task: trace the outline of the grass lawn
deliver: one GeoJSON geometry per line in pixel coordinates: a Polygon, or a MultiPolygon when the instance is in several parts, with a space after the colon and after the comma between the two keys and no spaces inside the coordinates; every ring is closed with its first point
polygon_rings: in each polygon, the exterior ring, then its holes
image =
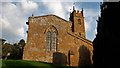
{"type": "Polygon", "coordinates": [[[53,65],[52,63],[48,63],[35,61],[21,60],[2,60],[2,68],[71,68],[67,66],[61,66],[53,65]]]}

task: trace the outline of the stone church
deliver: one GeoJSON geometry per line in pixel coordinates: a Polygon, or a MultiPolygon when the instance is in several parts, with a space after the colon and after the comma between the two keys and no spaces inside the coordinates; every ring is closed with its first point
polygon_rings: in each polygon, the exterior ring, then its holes
{"type": "Polygon", "coordinates": [[[25,23],[28,25],[28,33],[26,45],[25,44],[23,55],[23,60],[27,60],[40,61],[44,62],[53,63],[61,65],[79,66],[89,65],[93,63],[92,58],[93,52],[92,54],[93,49],[92,42],[87,39],[86,40],[85,32],[84,21],[83,8],[81,11],[77,10],[76,11],[74,6],[73,5],[73,10],[70,14],[70,16],[69,21],[66,20],[61,18],[58,16],[50,14],[51,15],[37,16],[33,16],[29,17],[28,22],[25,23]]]}

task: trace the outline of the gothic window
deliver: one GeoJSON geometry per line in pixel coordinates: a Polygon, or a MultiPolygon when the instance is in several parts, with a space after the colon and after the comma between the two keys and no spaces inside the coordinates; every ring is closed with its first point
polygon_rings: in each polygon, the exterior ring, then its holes
{"type": "Polygon", "coordinates": [[[52,34],[51,45],[52,49],[51,47],[52,51],[56,51],[57,39],[57,33],[56,32],[52,32],[52,34]]]}
{"type": "Polygon", "coordinates": [[[56,27],[50,27],[47,32],[46,35],[46,51],[56,51],[57,49],[57,32],[55,28],[56,27]]]}
{"type": "Polygon", "coordinates": [[[81,22],[79,18],[78,20],[78,24],[81,25],[81,22]]]}
{"type": "Polygon", "coordinates": [[[51,41],[51,34],[49,30],[46,34],[46,50],[49,51],[50,51],[51,45],[50,47],[51,41]]]}

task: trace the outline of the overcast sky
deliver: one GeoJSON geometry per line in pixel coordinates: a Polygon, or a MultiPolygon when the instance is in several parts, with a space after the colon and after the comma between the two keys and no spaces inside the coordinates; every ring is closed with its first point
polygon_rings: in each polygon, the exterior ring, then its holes
{"type": "MultiPolygon", "coordinates": [[[[70,9],[72,9],[73,3],[73,0],[71,0],[64,2],[64,0],[57,1],[57,2],[53,0],[50,1],[46,0],[18,0],[20,1],[16,0],[17,1],[13,0],[6,0],[6,2],[2,1],[1,3],[0,1],[0,38],[4,38],[5,39],[9,42],[12,43],[17,42],[21,39],[25,39],[26,41],[27,35],[26,30],[27,32],[28,26],[26,24],[27,20],[28,22],[28,17],[32,15],[33,13],[34,15],[35,16],[39,16],[43,15],[52,14],[56,15],[66,20],[69,20],[69,15],[71,11],[70,9]]],[[[95,37],[97,24],[96,19],[97,21],[98,16],[100,13],[100,9],[99,4],[100,6],[100,0],[98,0],[95,2],[84,2],[81,0],[76,0],[75,2],[74,0],[75,4],[75,9],[80,10],[83,8],[84,12],[84,14],[85,20],[84,18],[85,24],[86,38],[92,41],[95,37]]]]}

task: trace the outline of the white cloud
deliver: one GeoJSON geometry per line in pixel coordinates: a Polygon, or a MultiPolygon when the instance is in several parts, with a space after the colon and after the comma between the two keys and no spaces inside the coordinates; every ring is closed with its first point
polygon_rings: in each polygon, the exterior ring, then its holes
{"type": "Polygon", "coordinates": [[[97,33],[97,22],[96,21],[99,14],[99,10],[97,11],[92,9],[86,9],[84,10],[84,16],[85,16],[85,30],[86,30],[86,35],[87,35],[87,37],[89,40],[93,40],[95,38],[95,35],[97,33]],[[90,33],[91,33],[91,34],[90,33]],[[91,36],[90,35],[91,35],[91,36]]]}
{"type": "Polygon", "coordinates": [[[54,2],[50,3],[52,2],[43,2],[43,3],[47,8],[48,6],[48,10],[51,11],[49,14],[54,14],[63,18],[65,18],[64,10],[62,6],[61,2],[57,2],[53,3],[54,2]]]}
{"type": "Polygon", "coordinates": [[[29,19],[27,18],[29,17],[25,18],[28,13],[29,13],[33,14],[31,13],[36,10],[38,7],[37,8],[37,3],[30,1],[28,2],[19,2],[19,5],[13,4],[15,3],[7,2],[2,2],[1,5],[2,8],[0,9],[3,11],[0,11],[0,21],[1,23],[0,24],[3,26],[0,26],[0,34],[2,34],[0,37],[0,38],[4,38],[10,42],[15,42],[15,40],[18,41],[22,38],[26,40],[25,36],[26,36],[25,32],[26,32],[25,28],[27,28],[25,25],[26,19],[29,19]]]}
{"type": "Polygon", "coordinates": [[[48,14],[54,14],[62,18],[67,19],[68,19],[68,16],[70,12],[70,10],[72,7],[72,2],[68,2],[67,4],[67,2],[63,2],[60,0],[56,2],[57,1],[53,2],[46,2],[49,0],[43,0],[44,7],[45,5],[48,9],[48,14]]]}
{"type": "Polygon", "coordinates": [[[38,7],[37,3],[34,2],[29,0],[20,0],[25,2],[21,2],[21,8],[25,14],[26,13],[31,12],[31,13],[35,11],[35,9],[36,11],[38,7]]]}
{"type": "Polygon", "coordinates": [[[16,35],[20,35],[20,36],[24,37],[24,27],[19,28],[16,32],[16,35]]]}
{"type": "Polygon", "coordinates": [[[22,18],[21,17],[20,12],[19,14],[17,6],[11,3],[5,2],[7,3],[2,3],[2,13],[1,11],[0,15],[2,15],[0,18],[0,19],[2,23],[2,28],[1,26],[2,32],[2,38],[8,39],[13,38],[11,39],[16,39],[18,35],[18,37],[23,37],[24,36],[23,32],[24,32],[24,30],[22,31],[18,31],[22,26],[23,28],[23,22],[22,24],[23,21],[18,19],[22,18]],[[21,33],[21,34],[18,33],[22,32],[21,33]]]}
{"type": "Polygon", "coordinates": [[[0,22],[3,22],[1,23],[0,24],[0,25],[4,25],[5,28],[10,26],[10,24],[7,20],[0,17],[0,22]]]}
{"type": "Polygon", "coordinates": [[[96,23],[95,23],[97,19],[96,17],[99,15],[99,12],[94,11],[96,10],[90,9],[85,9],[84,11],[85,21],[85,25],[86,31],[90,31],[92,27],[92,26],[96,25],[96,23]],[[94,22],[94,25],[93,24],[94,22]]]}
{"type": "Polygon", "coordinates": [[[84,22],[85,24],[84,23],[85,27],[85,30],[86,32],[90,30],[90,23],[86,21],[84,22]]]}
{"type": "Polygon", "coordinates": [[[93,20],[94,20],[92,16],[91,17],[87,17],[84,19],[85,23],[85,28],[86,32],[90,31],[92,27],[93,20]]]}
{"type": "Polygon", "coordinates": [[[97,29],[98,28],[94,29],[95,36],[97,33],[97,29]]]}

